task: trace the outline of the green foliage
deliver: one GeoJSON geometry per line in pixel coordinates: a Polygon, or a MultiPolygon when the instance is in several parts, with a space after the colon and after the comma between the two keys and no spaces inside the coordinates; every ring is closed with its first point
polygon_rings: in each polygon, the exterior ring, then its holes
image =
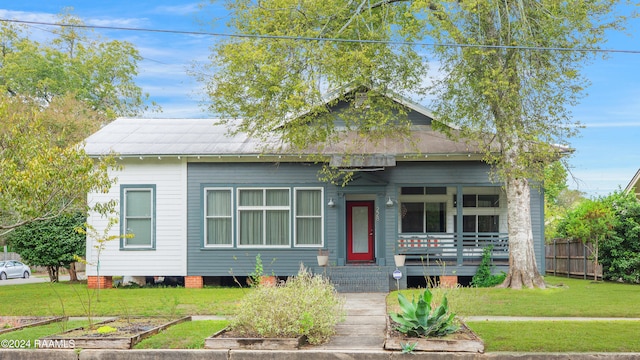
{"type": "MultiPolygon", "coordinates": [[[[0,87],[9,94],[23,98],[37,99],[43,104],[47,104],[57,97],[71,94],[108,119],[112,119],[118,116],[130,116],[141,114],[146,108],[145,102],[148,97],[134,82],[137,71],[137,64],[142,58],[131,43],[119,41],[105,41],[89,37],[89,30],[73,27],[60,27],[52,32],[56,35],[49,43],[42,43],[31,40],[22,27],[3,22],[0,26],[0,38],[3,48],[0,58],[0,87]]],[[[85,25],[81,19],[67,12],[59,16],[58,24],[85,25]]]]}
{"type": "Polygon", "coordinates": [[[261,254],[257,254],[255,260],[255,265],[254,270],[253,272],[249,274],[250,284],[252,286],[259,286],[262,281],[262,277],[264,274],[263,264],[261,258],[261,254]]]}
{"type": "MultiPolygon", "coordinates": [[[[55,268],[57,274],[57,267],[67,267],[75,260],[75,256],[80,256],[85,254],[86,241],[85,237],[75,229],[83,226],[86,219],[84,214],[80,212],[70,214],[64,214],[52,219],[33,222],[20,227],[16,229],[8,235],[8,242],[16,252],[20,254],[23,260],[31,266],[43,266],[55,268]]],[[[57,282],[57,278],[51,280],[57,282]]]]}
{"type": "Polygon", "coordinates": [[[282,286],[259,286],[245,296],[238,307],[239,311],[231,321],[231,329],[242,334],[264,337],[295,337],[305,335],[310,344],[319,344],[325,342],[335,333],[335,326],[344,317],[343,302],[328,279],[320,276],[310,274],[306,269],[301,269],[296,277],[291,278],[282,286]]]}
{"type": "Polygon", "coordinates": [[[600,243],[600,261],[603,267],[603,275],[605,279],[635,283],[640,283],[640,202],[637,200],[632,192],[628,193],[617,191],[607,197],[603,201],[610,206],[616,217],[616,221],[614,226],[612,235],[603,239],[600,243]]]}
{"type": "Polygon", "coordinates": [[[602,199],[598,200],[587,199],[579,203],[575,208],[568,212],[565,218],[559,223],[558,230],[561,236],[571,239],[586,242],[597,241],[612,234],[612,230],[615,224],[615,215],[612,208],[606,203],[602,199]]]}
{"type": "MultiPolygon", "coordinates": [[[[573,209],[567,212],[566,216],[558,225],[558,233],[567,238],[592,243],[594,248],[592,256],[596,266],[599,262],[599,250],[601,241],[610,238],[615,232],[614,228],[617,221],[613,208],[604,199],[592,200],[588,199],[581,202],[573,209]]],[[[597,279],[595,272],[593,277],[597,279]]]]}
{"type": "MultiPolygon", "coordinates": [[[[315,149],[309,154],[321,154],[323,148],[339,143],[346,147],[345,153],[360,153],[363,143],[379,141],[384,136],[408,137],[409,124],[402,105],[378,95],[391,90],[401,95],[424,94],[425,88],[423,81],[427,62],[422,61],[416,49],[405,45],[390,46],[380,42],[399,39],[412,40],[417,33],[407,4],[398,2],[392,6],[377,6],[368,10],[357,3],[340,0],[314,1],[271,0],[258,4],[250,0],[226,1],[229,12],[228,28],[237,33],[292,37],[291,39],[255,38],[229,38],[216,42],[208,67],[214,71],[194,69],[194,74],[206,85],[210,111],[219,115],[220,119],[241,119],[231,125],[230,130],[243,132],[260,139],[273,140],[273,129],[281,129],[277,134],[292,151],[315,149]],[[324,104],[329,93],[333,96],[331,106],[342,102],[344,110],[341,116],[343,128],[334,123],[336,118],[324,104]],[[371,42],[354,43],[327,41],[301,41],[295,38],[302,36],[310,37],[370,40],[371,42]],[[291,119],[292,113],[305,115],[282,126],[283,119],[291,119]],[[340,143],[350,133],[349,142],[340,143]],[[360,92],[363,96],[355,97],[354,92],[360,92]],[[349,94],[341,95],[341,89],[349,94]]],[[[337,181],[332,174],[325,170],[324,176],[337,181]]]]}
{"type": "Polygon", "coordinates": [[[567,212],[583,199],[583,194],[577,190],[570,190],[566,184],[567,176],[567,171],[561,161],[554,161],[545,168],[544,173],[544,187],[545,207],[544,211],[545,217],[545,238],[547,242],[551,242],[552,240],[561,236],[558,232],[557,228],[559,224],[565,216],[567,212]]]}
{"type": "MultiPolygon", "coordinates": [[[[3,120],[0,126],[0,234],[33,221],[50,219],[66,212],[71,212],[79,209],[84,210],[86,206],[86,195],[89,191],[104,192],[111,186],[112,182],[108,175],[108,170],[115,167],[113,159],[105,158],[96,162],[74,144],[69,144],[77,135],[68,134],[63,130],[52,125],[57,123],[56,119],[66,118],[51,108],[41,112],[36,104],[29,103],[23,99],[0,94],[0,116],[3,120]]],[[[56,108],[61,111],[67,108],[56,108]]]]}
{"type": "Polygon", "coordinates": [[[447,298],[443,297],[441,304],[432,311],[432,294],[427,287],[418,298],[417,303],[415,297],[410,302],[402,293],[398,293],[398,300],[401,311],[398,313],[391,313],[390,316],[399,325],[395,328],[402,333],[412,337],[438,337],[453,333],[459,329],[459,325],[455,321],[455,314],[449,312],[447,298]]]}
{"type": "Polygon", "coordinates": [[[413,354],[416,347],[418,343],[416,342],[412,344],[408,342],[406,343],[401,343],[402,354],[413,354]]]}
{"type": "Polygon", "coordinates": [[[476,273],[473,277],[470,285],[474,287],[492,287],[497,285],[503,282],[506,276],[504,272],[496,275],[492,275],[491,255],[493,247],[494,246],[484,247],[482,256],[481,263],[478,268],[476,273]]]}

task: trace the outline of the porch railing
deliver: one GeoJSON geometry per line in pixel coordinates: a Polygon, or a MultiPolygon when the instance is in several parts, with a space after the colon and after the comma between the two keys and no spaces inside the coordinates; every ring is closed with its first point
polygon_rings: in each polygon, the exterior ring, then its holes
{"type": "Polygon", "coordinates": [[[508,262],[509,254],[507,233],[424,233],[420,234],[399,234],[396,249],[396,254],[403,254],[407,255],[408,264],[415,260],[423,262],[427,260],[430,262],[442,262],[450,264],[465,265],[478,264],[482,257],[483,249],[487,247],[492,246],[491,256],[494,263],[508,262]]]}

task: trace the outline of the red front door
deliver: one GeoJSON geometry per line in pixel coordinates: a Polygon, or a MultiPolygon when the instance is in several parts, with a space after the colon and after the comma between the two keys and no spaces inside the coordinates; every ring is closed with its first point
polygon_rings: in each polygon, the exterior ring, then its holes
{"type": "Polygon", "coordinates": [[[374,201],[348,201],[347,204],[347,261],[352,262],[370,262],[374,261],[374,201]]]}

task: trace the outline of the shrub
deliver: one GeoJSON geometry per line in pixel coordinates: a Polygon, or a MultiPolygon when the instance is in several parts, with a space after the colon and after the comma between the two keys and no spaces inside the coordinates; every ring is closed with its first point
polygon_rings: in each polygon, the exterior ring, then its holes
{"type": "Polygon", "coordinates": [[[239,311],[231,321],[230,329],[244,335],[257,335],[263,337],[295,337],[305,335],[309,344],[319,344],[325,342],[334,334],[337,323],[344,318],[343,299],[339,297],[333,285],[324,277],[310,274],[307,270],[301,267],[297,276],[288,280],[285,284],[277,286],[270,286],[260,285],[246,295],[240,303],[239,311]]]}
{"type": "Polygon", "coordinates": [[[455,314],[449,312],[447,298],[444,296],[441,304],[432,311],[432,294],[427,287],[418,298],[418,302],[414,297],[410,303],[402,293],[398,293],[398,299],[401,310],[401,313],[394,313],[390,314],[391,319],[400,325],[395,329],[408,336],[415,337],[427,337],[431,336],[438,337],[453,333],[459,329],[459,325],[455,321],[455,314]]]}
{"type": "Polygon", "coordinates": [[[502,271],[501,274],[492,275],[491,253],[493,246],[488,246],[483,249],[482,259],[476,273],[473,277],[470,285],[474,287],[492,287],[497,285],[503,282],[507,275],[502,271]]]}
{"type": "Polygon", "coordinates": [[[53,219],[37,221],[19,227],[9,234],[8,243],[21,257],[24,262],[32,266],[46,266],[52,283],[58,281],[58,272],[60,265],[67,268],[75,261],[75,256],[84,256],[86,247],[86,237],[75,229],[84,226],[86,215],[81,212],[63,214],[53,219]]]}
{"type": "Polygon", "coordinates": [[[601,241],[599,259],[603,267],[603,277],[608,280],[621,281],[632,283],[640,283],[640,203],[635,197],[633,193],[616,192],[602,200],[611,207],[616,217],[613,229],[613,235],[605,238],[601,241]]]}

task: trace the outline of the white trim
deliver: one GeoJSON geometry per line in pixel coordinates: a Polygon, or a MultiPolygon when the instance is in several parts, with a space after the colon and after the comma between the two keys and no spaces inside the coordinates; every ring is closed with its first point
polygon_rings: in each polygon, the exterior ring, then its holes
{"type": "Polygon", "coordinates": [[[129,234],[127,225],[128,223],[128,219],[139,219],[143,220],[150,219],[150,241],[148,245],[136,244],[128,244],[129,237],[124,237],[122,243],[122,249],[154,249],[155,229],[155,209],[154,204],[155,194],[155,190],[153,186],[146,187],[142,186],[138,187],[131,187],[127,186],[123,188],[123,227],[125,235],[129,234]],[[128,216],[127,205],[128,193],[133,191],[138,192],[147,192],[150,194],[149,205],[150,215],[147,217],[142,217],[128,216]]]}
{"type": "Polygon", "coordinates": [[[203,236],[202,243],[203,247],[208,248],[234,248],[235,229],[234,222],[235,221],[233,208],[234,206],[234,193],[233,188],[229,187],[204,187],[203,190],[203,236]],[[231,229],[232,230],[230,242],[229,244],[208,244],[207,241],[207,222],[208,218],[207,213],[207,191],[229,191],[230,195],[230,209],[231,229]]]}
{"type": "Polygon", "coordinates": [[[236,244],[237,248],[266,248],[270,249],[281,248],[291,248],[292,240],[292,226],[291,222],[292,218],[292,208],[293,208],[291,192],[291,187],[285,187],[278,186],[274,187],[240,187],[236,188],[236,206],[237,220],[235,225],[236,229],[236,244]],[[287,244],[279,245],[271,245],[265,244],[266,236],[266,225],[267,227],[266,214],[267,211],[287,211],[289,223],[287,244]],[[240,227],[240,215],[241,211],[262,211],[263,215],[262,228],[262,234],[263,236],[261,244],[241,244],[240,241],[241,234],[240,227]],[[239,204],[240,200],[240,192],[244,190],[258,190],[262,191],[263,201],[261,206],[243,206],[239,204]],[[267,190],[287,190],[289,206],[270,206],[266,205],[266,199],[267,190]]]}
{"type": "MultiPolygon", "coordinates": [[[[325,204],[324,187],[294,187],[294,210],[292,215],[293,221],[293,244],[294,248],[320,248],[324,247],[325,239],[325,204]],[[298,190],[320,190],[321,198],[320,200],[321,204],[320,214],[321,228],[321,244],[297,244],[297,240],[296,236],[297,232],[297,221],[298,217],[297,212],[297,194],[298,190]]],[[[318,217],[312,216],[304,218],[316,218],[318,217]]]]}

